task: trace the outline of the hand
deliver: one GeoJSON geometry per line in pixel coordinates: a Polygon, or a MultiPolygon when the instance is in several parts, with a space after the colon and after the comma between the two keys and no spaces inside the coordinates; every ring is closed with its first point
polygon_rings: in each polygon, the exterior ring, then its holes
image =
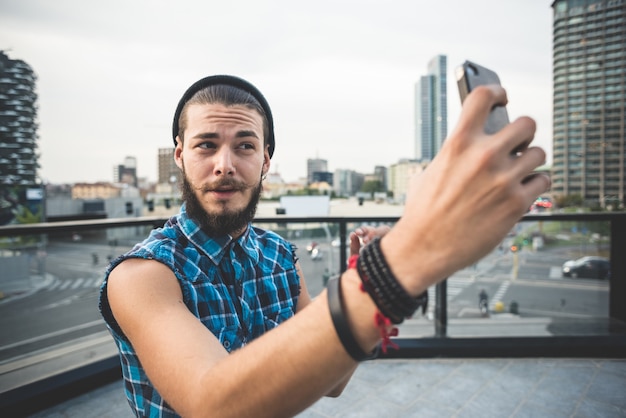
{"type": "Polygon", "coordinates": [[[390,231],[390,227],[386,225],[375,227],[363,226],[356,229],[355,231],[351,232],[349,237],[350,241],[350,255],[357,255],[362,247],[366,245],[373,239],[377,237],[382,237],[390,231]]]}
{"type": "Polygon", "coordinates": [[[500,86],[482,86],[473,91],[465,101],[457,127],[444,142],[440,151],[424,172],[413,178],[408,191],[404,213],[398,222],[382,241],[382,248],[395,274],[407,289],[415,294],[486,255],[506,234],[523,215],[536,197],[549,188],[550,179],[542,174],[531,174],[535,168],[545,162],[545,152],[537,147],[529,147],[535,132],[535,122],[527,117],[519,118],[493,135],[486,134],[483,128],[490,111],[495,104],[505,105],[507,100],[505,92],[500,86]]]}

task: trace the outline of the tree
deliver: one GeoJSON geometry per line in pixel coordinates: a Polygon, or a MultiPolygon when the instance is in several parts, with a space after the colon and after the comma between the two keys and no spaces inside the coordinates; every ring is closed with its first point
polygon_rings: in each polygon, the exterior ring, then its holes
{"type": "Polygon", "coordinates": [[[555,202],[557,206],[561,208],[570,207],[582,207],[584,200],[581,194],[572,194],[570,195],[563,195],[555,197],[555,202]]]}
{"type": "Polygon", "coordinates": [[[364,182],[360,190],[361,192],[372,193],[381,192],[385,192],[384,186],[380,180],[370,180],[365,182],[364,182]]]}

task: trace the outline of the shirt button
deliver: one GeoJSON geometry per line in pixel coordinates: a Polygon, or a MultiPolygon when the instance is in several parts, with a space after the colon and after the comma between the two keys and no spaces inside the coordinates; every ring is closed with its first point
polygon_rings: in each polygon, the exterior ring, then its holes
{"type": "Polygon", "coordinates": [[[224,348],[229,349],[231,344],[230,343],[228,340],[224,341],[223,344],[224,348]]]}

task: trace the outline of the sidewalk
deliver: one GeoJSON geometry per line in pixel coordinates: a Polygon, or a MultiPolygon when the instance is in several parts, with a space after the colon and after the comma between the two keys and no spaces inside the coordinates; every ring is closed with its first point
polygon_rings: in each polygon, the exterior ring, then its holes
{"type": "MultiPolygon", "coordinates": [[[[323,398],[300,414],[298,418],[320,418],[347,417],[372,418],[437,417],[515,418],[530,417],[626,417],[626,360],[586,359],[496,359],[377,360],[363,363],[357,370],[343,394],[338,398],[323,398]]],[[[123,393],[123,382],[120,380],[30,416],[33,417],[129,418],[133,416],[123,393]]]]}

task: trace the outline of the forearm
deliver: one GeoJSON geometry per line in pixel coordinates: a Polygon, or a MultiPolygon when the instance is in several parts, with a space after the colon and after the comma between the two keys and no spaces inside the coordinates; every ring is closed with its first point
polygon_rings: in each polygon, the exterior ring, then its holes
{"type": "Polygon", "coordinates": [[[341,395],[348,384],[353,374],[357,367],[356,364],[348,373],[330,392],[326,393],[325,397],[326,396],[335,398],[340,396],[341,395]]]}
{"type": "MultiPolygon", "coordinates": [[[[217,416],[272,416],[292,416],[332,391],[351,375],[357,364],[345,351],[333,326],[324,292],[303,311],[280,326],[219,362],[206,372],[197,388],[206,388],[197,396],[189,415],[196,416],[208,415],[217,416]],[[246,392],[245,398],[239,395],[246,392]]],[[[350,269],[342,278],[342,290],[344,295],[345,313],[358,343],[364,351],[372,351],[379,341],[379,334],[374,324],[375,305],[367,294],[359,290],[360,281],[355,271],[350,269]]]]}

